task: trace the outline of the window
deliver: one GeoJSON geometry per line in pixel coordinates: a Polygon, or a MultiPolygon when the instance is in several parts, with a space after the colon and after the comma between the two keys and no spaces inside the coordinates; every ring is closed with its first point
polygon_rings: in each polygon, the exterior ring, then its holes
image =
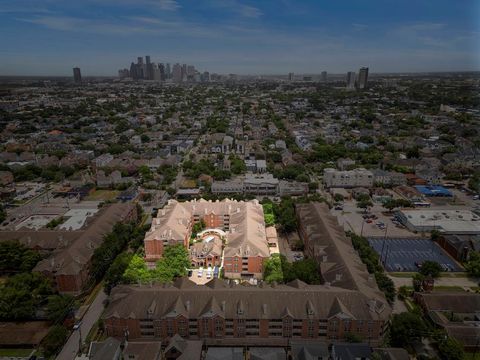
{"type": "Polygon", "coordinates": [[[307,336],[310,337],[314,337],[314,321],[312,320],[308,320],[308,322],[307,327],[308,325],[307,332],[307,336]]]}
{"type": "Polygon", "coordinates": [[[207,319],[203,319],[202,322],[202,335],[205,337],[209,336],[209,326],[208,321],[207,319]]]}
{"type": "Polygon", "coordinates": [[[289,318],[285,318],[283,321],[283,337],[291,337],[292,335],[292,320],[289,318]]]}

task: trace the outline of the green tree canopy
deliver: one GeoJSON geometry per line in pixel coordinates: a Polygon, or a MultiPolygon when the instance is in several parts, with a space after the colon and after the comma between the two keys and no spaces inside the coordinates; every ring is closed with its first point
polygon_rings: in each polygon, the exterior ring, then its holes
{"type": "Polygon", "coordinates": [[[41,257],[36,251],[29,249],[15,240],[16,241],[4,241],[0,242],[0,273],[6,272],[19,271],[29,271],[37,264],[41,257]]]}
{"type": "Polygon", "coordinates": [[[426,328],[424,323],[420,316],[411,312],[405,312],[398,314],[394,314],[391,321],[390,330],[390,340],[392,345],[396,347],[402,347],[404,348],[410,345],[413,341],[421,339],[421,334],[426,328]]]}
{"type": "Polygon", "coordinates": [[[75,300],[72,296],[68,295],[52,295],[48,297],[47,310],[47,315],[49,319],[57,323],[59,323],[65,319],[65,317],[69,315],[73,310],[75,306],[75,300]]]}
{"type": "Polygon", "coordinates": [[[60,325],[56,325],[51,328],[46,336],[42,341],[42,347],[45,354],[48,358],[57,354],[65,342],[68,336],[68,332],[66,328],[60,325]]]}
{"type": "Polygon", "coordinates": [[[466,263],[465,266],[466,271],[467,269],[468,274],[474,277],[480,277],[480,253],[474,251],[470,253],[469,259],[466,263]]]}
{"type": "Polygon", "coordinates": [[[421,271],[419,272],[425,276],[430,276],[434,278],[440,277],[439,276],[442,269],[441,265],[434,261],[426,261],[424,262],[423,262],[420,270],[421,271]]]}

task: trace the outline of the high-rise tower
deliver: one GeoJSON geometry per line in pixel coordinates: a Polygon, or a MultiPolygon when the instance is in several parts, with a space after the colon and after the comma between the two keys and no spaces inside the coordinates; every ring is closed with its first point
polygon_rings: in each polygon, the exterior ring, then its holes
{"type": "Polygon", "coordinates": [[[82,81],[81,73],[80,68],[76,67],[74,69],[73,67],[73,72],[74,82],[77,83],[81,83],[82,81]]]}

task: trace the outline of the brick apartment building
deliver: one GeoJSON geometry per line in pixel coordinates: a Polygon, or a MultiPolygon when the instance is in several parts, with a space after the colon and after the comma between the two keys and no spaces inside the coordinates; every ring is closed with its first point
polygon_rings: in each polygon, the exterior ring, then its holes
{"type": "Polygon", "coordinates": [[[154,266],[155,262],[161,258],[165,247],[176,244],[181,244],[188,247],[193,225],[202,220],[206,223],[206,229],[217,229],[225,232],[224,266],[225,276],[234,278],[249,277],[262,278],[263,262],[269,255],[268,244],[266,238],[263,208],[256,199],[248,202],[231,200],[227,199],[213,202],[201,199],[187,202],[178,202],[171,199],[166,206],[158,212],[157,217],[153,219],[151,229],[145,234],[145,257],[150,266],[154,266]]]}
{"type": "Polygon", "coordinates": [[[137,212],[135,204],[118,203],[110,206],[99,213],[96,218],[81,235],[77,238],[67,247],[59,251],[53,253],[47,258],[39,262],[33,270],[44,274],[52,279],[55,286],[60,293],[66,293],[74,295],[80,294],[84,289],[90,278],[90,262],[94,252],[102,243],[105,235],[112,231],[115,224],[119,222],[127,222],[137,219],[137,212]]]}
{"type": "Polygon", "coordinates": [[[204,286],[198,286],[186,278],[182,278],[170,285],[138,286],[119,286],[112,291],[111,301],[104,316],[107,335],[122,339],[127,333],[130,340],[141,339],[155,339],[167,341],[176,334],[189,339],[204,339],[207,345],[212,345],[221,340],[222,345],[242,345],[257,344],[277,346],[285,346],[292,339],[314,339],[333,342],[344,340],[347,333],[357,335],[373,344],[377,344],[383,337],[391,310],[384,298],[370,298],[357,290],[350,290],[324,285],[308,285],[298,280],[284,285],[268,285],[256,286],[230,285],[223,280],[213,279],[204,286]]]}

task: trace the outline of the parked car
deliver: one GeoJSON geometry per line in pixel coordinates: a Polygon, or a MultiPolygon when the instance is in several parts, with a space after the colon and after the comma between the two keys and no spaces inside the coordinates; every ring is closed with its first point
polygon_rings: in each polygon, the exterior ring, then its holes
{"type": "Polygon", "coordinates": [[[203,275],[203,267],[200,267],[197,274],[198,277],[202,277],[203,275]]]}
{"type": "Polygon", "coordinates": [[[73,329],[74,330],[78,330],[80,327],[82,323],[83,322],[79,321],[78,322],[74,324],[73,329]]]}

